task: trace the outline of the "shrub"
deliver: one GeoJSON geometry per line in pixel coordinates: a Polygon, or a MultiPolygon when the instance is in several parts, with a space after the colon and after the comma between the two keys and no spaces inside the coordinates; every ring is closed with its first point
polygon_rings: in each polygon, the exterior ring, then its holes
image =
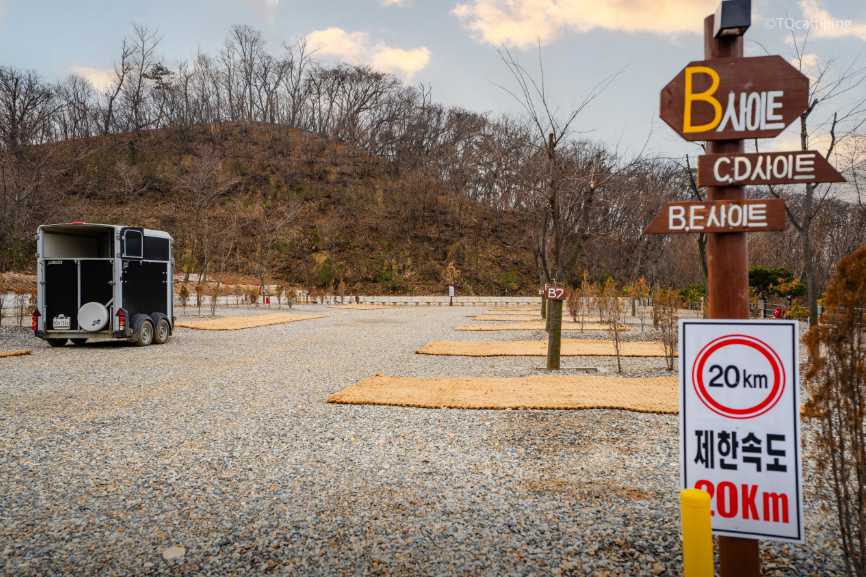
{"type": "Polygon", "coordinates": [[[655,289],[653,296],[653,317],[654,325],[661,333],[667,367],[669,371],[673,371],[677,352],[678,338],[678,311],[681,304],[681,298],[677,291],[670,289],[655,289]]]}
{"type": "Polygon", "coordinates": [[[797,302],[795,302],[786,309],[785,313],[786,319],[799,320],[807,319],[809,315],[808,309],[801,304],[797,302]]]}
{"type": "Polygon", "coordinates": [[[604,286],[602,296],[605,302],[604,306],[607,318],[608,331],[613,339],[617,364],[618,373],[622,374],[621,353],[621,332],[623,327],[622,323],[624,314],[622,303],[619,293],[613,280],[609,278],[604,286]]]}
{"type": "Polygon", "coordinates": [[[829,472],[836,499],[837,516],[847,573],[850,577],[866,575],[866,429],[866,244],[838,263],[836,272],[829,282],[824,298],[824,310],[818,322],[812,326],[805,338],[810,357],[807,375],[810,397],[806,412],[819,420],[818,459],[823,471],[829,472]]]}
{"type": "Polygon", "coordinates": [[[681,295],[682,299],[689,308],[694,308],[698,306],[706,295],[706,287],[702,284],[691,284],[681,291],[681,295]]]}
{"type": "Polygon", "coordinates": [[[190,295],[188,287],[185,283],[181,283],[179,291],[179,298],[182,308],[186,308],[190,295]]]}

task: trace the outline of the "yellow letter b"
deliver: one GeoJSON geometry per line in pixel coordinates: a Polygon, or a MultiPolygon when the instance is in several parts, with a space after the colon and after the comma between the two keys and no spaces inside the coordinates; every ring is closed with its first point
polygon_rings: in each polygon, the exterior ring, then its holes
{"type": "Polygon", "coordinates": [[[721,121],[723,114],[721,103],[713,97],[719,86],[720,80],[718,73],[714,69],[704,66],[694,66],[685,68],[685,95],[683,129],[683,133],[692,133],[710,131],[717,127],[721,121]],[[692,124],[692,105],[694,101],[706,102],[714,108],[714,117],[711,122],[696,126],[692,124]],[[693,93],[693,77],[698,74],[705,74],[711,78],[711,85],[705,92],[693,93]]]}

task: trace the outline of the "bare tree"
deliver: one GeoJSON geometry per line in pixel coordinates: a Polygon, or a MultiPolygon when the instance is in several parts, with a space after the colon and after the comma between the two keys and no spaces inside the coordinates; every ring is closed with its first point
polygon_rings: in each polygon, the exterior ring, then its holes
{"type": "Polygon", "coordinates": [[[197,262],[202,282],[207,279],[211,253],[210,208],[219,200],[232,191],[239,181],[236,177],[227,176],[222,169],[222,161],[211,147],[204,146],[198,149],[198,155],[188,166],[186,171],[181,174],[178,180],[178,186],[182,193],[190,200],[194,222],[194,235],[190,240],[192,256],[197,262]]]}
{"type": "Polygon", "coordinates": [[[105,91],[104,96],[105,103],[102,112],[102,134],[110,134],[115,127],[115,120],[116,108],[118,99],[126,84],[127,80],[132,68],[132,61],[133,47],[124,39],[121,46],[120,59],[114,66],[114,78],[111,86],[105,91]]]}
{"type": "Polygon", "coordinates": [[[142,25],[135,24],[129,39],[124,45],[129,47],[130,53],[126,61],[129,65],[127,72],[129,77],[127,82],[119,82],[124,106],[124,124],[127,131],[139,131],[153,126],[156,120],[149,106],[148,92],[152,82],[162,82],[168,70],[157,61],[156,51],[161,40],[157,32],[142,25]]]}
{"type": "Polygon", "coordinates": [[[540,185],[532,189],[540,195],[539,202],[535,203],[536,223],[534,234],[535,255],[541,283],[563,278],[576,273],[574,268],[584,244],[591,236],[590,224],[598,190],[628,166],[616,166],[615,158],[600,148],[573,141],[573,126],[583,112],[611,86],[621,72],[611,74],[593,86],[581,102],[564,115],[558,114],[547,91],[541,47],[539,42],[537,77],[532,75],[505,47],[499,51],[500,58],[510,73],[517,86],[516,91],[501,86],[522,108],[534,133],[533,143],[544,159],[544,169],[539,173],[540,185]]]}
{"type": "MultiPolygon", "coordinates": [[[[856,59],[840,71],[836,73],[836,62],[832,60],[817,66],[815,77],[811,83],[808,108],[800,117],[799,146],[804,151],[812,149],[820,140],[825,139],[824,157],[832,161],[834,153],[839,145],[856,136],[866,123],[866,97],[863,87],[866,82],[866,67],[860,67],[856,59]],[[853,95],[853,100],[843,105],[839,103],[840,97],[853,95]],[[822,117],[818,115],[827,109],[833,109],[822,117]]],[[[814,324],[818,318],[818,307],[819,285],[814,232],[814,226],[834,188],[832,184],[822,185],[811,183],[804,185],[799,203],[786,203],[789,220],[798,233],[801,247],[802,275],[806,288],[810,323],[814,324]]],[[[808,32],[801,37],[792,32],[792,44],[794,51],[794,60],[801,72],[805,70],[807,59],[808,32]]],[[[770,186],[768,191],[777,198],[791,197],[791,192],[783,188],[770,186]]]]}
{"type": "Polygon", "coordinates": [[[52,102],[53,94],[50,88],[42,83],[35,72],[22,72],[6,67],[0,67],[0,146],[7,151],[17,154],[23,146],[42,142],[55,108],[52,102]]]}

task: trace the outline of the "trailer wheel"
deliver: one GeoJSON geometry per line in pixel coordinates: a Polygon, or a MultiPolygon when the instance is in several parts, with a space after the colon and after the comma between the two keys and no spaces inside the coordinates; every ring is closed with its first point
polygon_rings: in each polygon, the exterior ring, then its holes
{"type": "Polygon", "coordinates": [[[46,339],[47,343],[52,347],[61,347],[66,345],[67,339],[46,339]]]}
{"type": "Polygon", "coordinates": [[[85,338],[76,338],[71,340],[74,346],[80,346],[84,345],[87,341],[87,339],[85,338]]]}
{"type": "Polygon", "coordinates": [[[171,332],[171,328],[167,319],[161,316],[157,321],[153,338],[154,344],[164,344],[169,340],[171,332]]]}
{"type": "Polygon", "coordinates": [[[149,345],[153,342],[154,336],[154,328],[152,322],[149,320],[143,320],[139,325],[136,331],[135,338],[135,342],[136,346],[144,347],[149,345]]]}

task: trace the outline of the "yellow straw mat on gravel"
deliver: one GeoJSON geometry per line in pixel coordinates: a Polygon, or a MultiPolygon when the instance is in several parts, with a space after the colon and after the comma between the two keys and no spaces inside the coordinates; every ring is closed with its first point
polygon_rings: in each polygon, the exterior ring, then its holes
{"type": "MultiPolygon", "coordinates": [[[[545,321],[524,321],[522,322],[511,322],[472,324],[457,326],[456,331],[480,332],[495,331],[516,331],[545,330],[545,321]]],[[[590,331],[605,331],[609,330],[609,326],[605,324],[595,323],[584,323],[583,330],[590,331]]],[[[563,322],[561,327],[563,331],[581,331],[580,323],[567,322],[563,322]]],[[[621,331],[628,331],[629,327],[625,326],[621,326],[621,331]]]]}
{"type": "Polygon", "coordinates": [[[207,319],[185,320],[177,322],[176,326],[190,329],[222,331],[247,329],[252,328],[323,318],[323,315],[311,315],[279,313],[257,315],[225,317],[221,318],[207,319]]]}
{"type": "Polygon", "coordinates": [[[376,376],[366,379],[328,397],[328,403],[382,405],[427,408],[502,409],[619,409],[641,412],[673,414],[679,412],[676,377],[630,378],[607,376],[537,376],[498,378],[460,377],[430,378],[376,376]]]}
{"type": "Polygon", "coordinates": [[[472,315],[471,320],[478,321],[507,321],[511,322],[528,321],[544,321],[538,314],[496,314],[485,314],[473,316],[472,315]]]}
{"type": "MultiPolygon", "coordinates": [[[[415,352],[419,354],[450,356],[492,357],[497,356],[547,356],[547,341],[519,340],[517,341],[434,341],[426,344],[415,352]]],[[[563,339],[561,343],[561,356],[615,356],[613,340],[563,339]]],[[[626,341],[621,343],[621,357],[664,357],[664,351],[662,342],[642,341],[626,341]]]]}
{"type": "Polygon", "coordinates": [[[0,358],[14,357],[21,356],[25,356],[30,355],[32,351],[29,349],[21,349],[23,350],[0,351],[0,358]]]}

